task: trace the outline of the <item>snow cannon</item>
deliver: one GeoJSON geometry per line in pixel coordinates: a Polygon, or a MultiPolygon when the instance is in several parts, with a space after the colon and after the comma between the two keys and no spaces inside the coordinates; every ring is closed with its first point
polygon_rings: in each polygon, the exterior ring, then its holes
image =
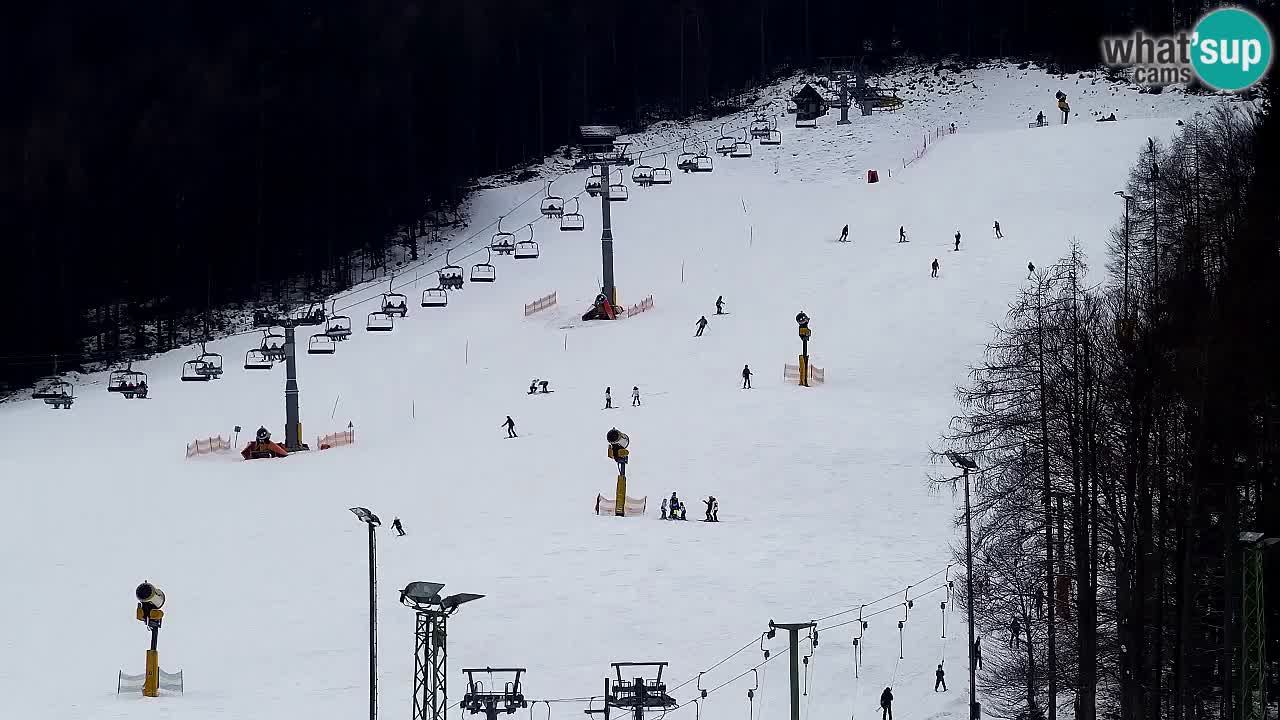
{"type": "Polygon", "coordinates": [[[616,427],[607,432],[606,438],[608,445],[607,455],[617,463],[618,469],[615,503],[615,515],[620,517],[625,516],[626,492],[626,478],[625,471],[627,462],[629,458],[629,445],[630,439],[628,435],[620,431],[616,427]]]}
{"type": "Polygon", "coordinates": [[[145,623],[150,627],[159,628],[163,618],[163,612],[161,608],[165,602],[165,596],[163,592],[152,584],[145,581],[135,588],[135,596],[138,602],[136,616],[138,620],[145,623]]]}
{"type": "Polygon", "coordinates": [[[798,334],[802,342],[802,352],[799,358],[799,385],[809,387],[808,378],[809,359],[808,348],[808,342],[811,336],[811,331],[809,327],[810,318],[803,310],[796,315],[795,319],[798,326],[798,334]]]}

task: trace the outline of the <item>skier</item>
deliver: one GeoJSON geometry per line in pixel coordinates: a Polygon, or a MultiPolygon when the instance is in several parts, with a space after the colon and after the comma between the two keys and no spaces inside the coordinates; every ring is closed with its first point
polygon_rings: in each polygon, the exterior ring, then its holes
{"type": "Polygon", "coordinates": [[[718,522],[718,516],[719,504],[718,499],[712,497],[711,516],[712,514],[711,521],[714,522],[718,522]]]}
{"type": "Polygon", "coordinates": [[[401,537],[405,535],[400,519],[396,516],[393,521],[392,527],[401,537]]]}
{"type": "Polygon", "coordinates": [[[945,672],[942,664],[939,664],[935,672],[935,687],[934,692],[938,692],[938,687],[941,686],[943,692],[947,691],[945,680],[945,672]]]}
{"type": "Polygon", "coordinates": [[[531,382],[529,388],[528,394],[532,395],[536,393],[538,383],[538,379],[534,378],[531,382]]]}
{"type": "Polygon", "coordinates": [[[880,706],[882,709],[882,720],[892,720],[892,706],[893,696],[890,687],[886,687],[883,692],[880,698],[880,706]]]}
{"type": "Polygon", "coordinates": [[[632,395],[632,406],[641,406],[640,395],[640,391],[638,390],[638,386],[633,386],[632,395]]]}
{"type": "Polygon", "coordinates": [[[899,239],[898,243],[903,243],[908,242],[905,231],[905,226],[900,226],[899,239]]]}
{"type": "Polygon", "coordinates": [[[957,230],[954,237],[955,239],[955,245],[954,250],[959,252],[960,247],[961,235],[960,231],[957,230]]]}
{"type": "Polygon", "coordinates": [[[697,329],[695,337],[701,337],[708,323],[707,319],[702,315],[696,324],[697,329]]]}
{"type": "Polygon", "coordinates": [[[713,510],[716,505],[716,500],[714,496],[710,496],[705,500],[703,501],[706,506],[705,516],[704,520],[708,522],[714,522],[715,520],[713,510]]]}
{"type": "Polygon", "coordinates": [[[668,519],[673,520],[684,520],[688,518],[685,516],[686,511],[679,500],[675,491],[673,491],[669,500],[669,515],[668,519]]]}
{"type": "Polygon", "coordinates": [[[544,380],[540,380],[538,383],[541,389],[541,393],[546,394],[550,392],[548,388],[549,381],[544,380]]]}
{"type": "Polygon", "coordinates": [[[612,409],[611,388],[606,386],[605,397],[605,405],[604,409],[612,409]]]}
{"type": "Polygon", "coordinates": [[[932,263],[931,268],[932,266],[932,272],[931,277],[935,278],[938,277],[939,263],[938,259],[936,257],[932,263]]]}
{"type": "Polygon", "coordinates": [[[753,374],[748,365],[744,365],[742,372],[743,384],[742,389],[751,389],[751,381],[750,379],[753,374]]]}
{"type": "Polygon", "coordinates": [[[661,515],[661,519],[668,519],[668,500],[664,497],[660,505],[661,515]]]}
{"type": "Polygon", "coordinates": [[[1036,120],[1038,126],[1042,126],[1046,124],[1045,121],[1045,117],[1043,111],[1039,111],[1036,120]]]}
{"type": "Polygon", "coordinates": [[[716,307],[716,315],[724,315],[723,309],[724,301],[722,295],[717,298],[715,305],[716,307]]]}
{"type": "Polygon", "coordinates": [[[1010,647],[1017,647],[1020,642],[1020,635],[1021,627],[1016,617],[1011,620],[1010,627],[1010,638],[1009,643],[1010,647]]]}
{"type": "Polygon", "coordinates": [[[1027,265],[1028,271],[1028,279],[1030,279],[1035,271],[1035,267],[1033,263],[1029,261],[1027,265]]]}
{"type": "Polygon", "coordinates": [[[501,426],[506,426],[508,434],[507,438],[514,438],[518,437],[514,430],[515,424],[512,418],[508,414],[505,421],[501,426]]]}
{"type": "Polygon", "coordinates": [[[847,242],[849,228],[847,224],[843,226],[839,242],[847,242]]]}
{"type": "Polygon", "coordinates": [[[995,219],[994,224],[995,237],[998,239],[1003,237],[999,221],[995,219]]]}
{"type": "Polygon", "coordinates": [[[983,669],[983,664],[981,646],[981,635],[975,637],[974,646],[974,661],[979,669],[983,669]]]}

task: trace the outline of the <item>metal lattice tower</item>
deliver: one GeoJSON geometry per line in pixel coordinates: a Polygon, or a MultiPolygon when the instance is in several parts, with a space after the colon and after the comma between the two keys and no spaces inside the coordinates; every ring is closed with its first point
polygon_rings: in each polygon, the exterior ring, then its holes
{"type": "Polygon", "coordinates": [[[1241,720],[1264,720],[1266,712],[1265,685],[1266,660],[1265,655],[1265,620],[1263,554],[1263,546],[1255,544],[1246,547],[1244,551],[1243,574],[1241,706],[1241,720]]]}
{"type": "Polygon", "coordinates": [[[662,678],[663,669],[667,666],[668,662],[617,662],[611,664],[615,672],[615,678],[605,678],[605,690],[604,707],[598,710],[588,709],[584,711],[587,715],[602,714],[605,720],[609,720],[611,707],[628,711],[635,720],[642,720],[649,709],[666,711],[679,706],[678,702],[669,694],[662,678]],[[640,668],[656,668],[656,676],[647,678],[641,674],[640,668]],[[637,676],[632,678],[623,678],[623,671],[631,673],[634,668],[637,676]]]}
{"type": "Polygon", "coordinates": [[[446,668],[447,664],[446,615],[431,611],[419,611],[416,618],[413,711],[413,720],[444,720],[447,695],[446,668]]]}

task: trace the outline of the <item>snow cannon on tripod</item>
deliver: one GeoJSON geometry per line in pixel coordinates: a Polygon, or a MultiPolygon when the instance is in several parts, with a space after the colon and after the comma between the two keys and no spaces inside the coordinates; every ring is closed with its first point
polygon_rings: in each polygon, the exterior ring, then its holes
{"type": "Polygon", "coordinates": [[[145,697],[158,697],[160,689],[182,692],[182,673],[167,673],[160,669],[158,659],[158,633],[162,625],[164,614],[162,608],[166,600],[165,594],[160,588],[145,580],[135,588],[135,596],[137,603],[135,614],[136,619],[145,624],[151,634],[150,646],[146,654],[144,675],[131,675],[118,672],[118,694],[127,691],[136,692],[140,690],[145,697]]]}
{"type": "Polygon", "coordinates": [[[799,358],[799,385],[809,387],[809,362],[808,343],[811,336],[811,331],[809,327],[810,318],[805,312],[801,311],[796,315],[795,319],[798,326],[798,334],[802,344],[802,352],[799,358]]]}
{"type": "Polygon", "coordinates": [[[617,463],[618,470],[615,503],[615,515],[624,517],[626,502],[626,478],[625,471],[629,456],[629,448],[630,439],[628,435],[620,431],[616,427],[607,432],[606,439],[608,443],[607,455],[617,463]]]}

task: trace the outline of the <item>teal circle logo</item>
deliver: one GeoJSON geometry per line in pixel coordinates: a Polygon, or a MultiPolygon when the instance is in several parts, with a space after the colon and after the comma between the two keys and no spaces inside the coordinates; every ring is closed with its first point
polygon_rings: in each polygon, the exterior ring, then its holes
{"type": "Polygon", "coordinates": [[[1193,31],[1191,60],[1196,73],[1206,85],[1222,91],[1239,91],[1254,85],[1265,75],[1271,62],[1273,49],[1271,35],[1265,23],[1253,13],[1239,8],[1223,8],[1208,13],[1200,19],[1193,31]]]}

